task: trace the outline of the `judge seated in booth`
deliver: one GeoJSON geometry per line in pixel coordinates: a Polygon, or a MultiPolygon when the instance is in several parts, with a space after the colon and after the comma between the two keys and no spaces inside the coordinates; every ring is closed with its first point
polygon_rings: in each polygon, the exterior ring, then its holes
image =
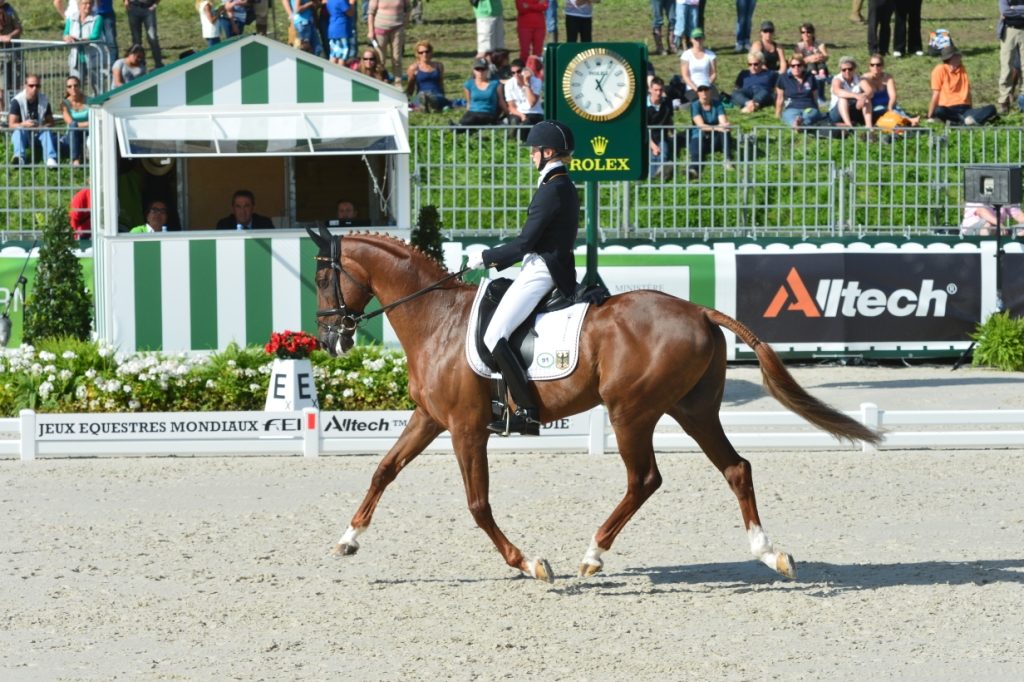
{"type": "Polygon", "coordinates": [[[239,189],[233,194],[231,207],[232,213],[218,221],[216,229],[224,230],[275,229],[274,225],[270,218],[255,213],[256,202],[254,194],[250,191],[245,189],[239,189]]]}

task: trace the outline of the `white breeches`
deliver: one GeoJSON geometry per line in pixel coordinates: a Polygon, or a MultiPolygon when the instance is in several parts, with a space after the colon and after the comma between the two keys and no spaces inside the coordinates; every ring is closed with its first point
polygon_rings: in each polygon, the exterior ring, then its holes
{"type": "Polygon", "coordinates": [[[493,351],[500,339],[507,339],[537,305],[555,286],[553,279],[544,260],[536,254],[530,253],[524,259],[520,273],[511,285],[497,307],[484,336],[484,342],[487,348],[493,351]]]}

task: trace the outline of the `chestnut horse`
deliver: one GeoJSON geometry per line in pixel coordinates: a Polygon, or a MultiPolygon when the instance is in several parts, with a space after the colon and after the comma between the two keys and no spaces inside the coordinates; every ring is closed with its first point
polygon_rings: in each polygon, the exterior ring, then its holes
{"type": "MultiPolygon", "coordinates": [[[[602,558],[624,526],[662,483],[653,448],[653,434],[658,420],[667,413],[695,440],[724,477],[737,499],[753,555],[789,579],[796,577],[793,557],[774,548],[758,517],[750,463],[738,455],[724,433],[719,414],[725,384],[726,345],[721,326],[733,332],[757,354],[766,390],[787,408],[838,439],[878,442],[880,435],[808,394],[791,376],[775,352],[741,323],[720,312],[657,291],[635,291],[615,296],[587,312],[581,337],[579,365],[567,379],[533,382],[543,423],[605,405],[626,470],[626,494],[596,532],[579,566],[579,576],[591,576],[603,568],[602,558]]],[[[403,432],[376,469],[366,495],[333,553],[353,555],[387,485],[439,435],[447,429],[463,477],[470,513],[510,566],[542,581],[554,580],[549,563],[541,558],[528,559],[498,528],[490,507],[487,450],[491,412],[490,381],[475,374],[466,360],[464,344],[476,286],[463,283],[424,253],[391,236],[361,233],[335,238],[325,231],[310,233],[320,250],[316,275],[321,345],[334,356],[347,350],[369,299],[376,296],[407,355],[410,394],[417,407],[403,432]]]]}

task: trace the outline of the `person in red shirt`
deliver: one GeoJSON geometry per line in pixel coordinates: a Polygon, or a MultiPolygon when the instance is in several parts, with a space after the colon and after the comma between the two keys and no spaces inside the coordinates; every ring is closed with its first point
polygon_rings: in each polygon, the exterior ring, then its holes
{"type": "Polygon", "coordinates": [[[546,33],[546,14],[548,6],[548,0],[516,0],[517,20],[517,31],[520,48],[519,58],[525,62],[531,55],[539,55],[543,53],[544,40],[546,33]]]}
{"type": "Polygon", "coordinates": [[[83,188],[72,197],[69,208],[69,212],[70,224],[73,230],[76,239],[91,239],[91,196],[89,188],[83,188]]]}

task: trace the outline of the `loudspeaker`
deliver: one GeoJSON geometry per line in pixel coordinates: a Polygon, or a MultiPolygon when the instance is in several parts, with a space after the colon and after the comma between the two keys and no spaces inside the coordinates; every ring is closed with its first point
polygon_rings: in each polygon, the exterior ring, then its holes
{"type": "Polygon", "coordinates": [[[979,203],[987,205],[997,205],[1020,204],[1022,200],[1022,170],[1021,166],[999,165],[976,165],[964,167],[964,198],[966,202],[979,203]]]}

